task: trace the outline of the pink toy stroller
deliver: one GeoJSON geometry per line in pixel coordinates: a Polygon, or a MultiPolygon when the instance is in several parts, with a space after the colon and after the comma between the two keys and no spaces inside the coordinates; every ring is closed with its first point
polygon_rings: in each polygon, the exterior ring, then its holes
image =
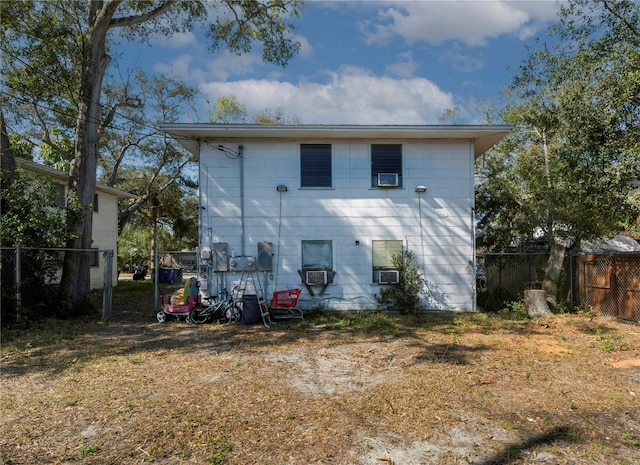
{"type": "Polygon", "coordinates": [[[185,318],[189,323],[189,313],[195,306],[202,305],[201,298],[198,289],[198,281],[194,276],[187,280],[183,289],[172,295],[162,295],[162,310],[156,314],[158,322],[162,323],[166,321],[168,317],[185,318]]]}

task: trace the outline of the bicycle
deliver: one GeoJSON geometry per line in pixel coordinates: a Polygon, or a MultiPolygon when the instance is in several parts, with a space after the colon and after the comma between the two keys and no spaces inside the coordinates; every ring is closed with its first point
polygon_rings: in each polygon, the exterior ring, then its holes
{"type": "Polygon", "coordinates": [[[228,322],[239,321],[241,317],[241,310],[238,303],[235,302],[231,294],[229,294],[225,289],[220,293],[221,299],[220,301],[216,301],[215,297],[204,298],[210,302],[207,306],[194,306],[189,314],[189,319],[196,324],[202,324],[214,318],[220,319],[225,318],[228,322]]]}

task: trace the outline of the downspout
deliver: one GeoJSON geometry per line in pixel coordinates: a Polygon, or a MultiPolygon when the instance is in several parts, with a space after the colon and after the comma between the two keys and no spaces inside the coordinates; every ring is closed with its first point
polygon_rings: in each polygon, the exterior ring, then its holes
{"type": "Polygon", "coordinates": [[[477,311],[477,263],[477,258],[476,254],[477,250],[475,215],[476,212],[475,207],[475,158],[474,154],[475,150],[475,145],[474,141],[470,141],[471,161],[472,164],[471,169],[472,176],[471,183],[471,210],[470,214],[471,218],[471,242],[472,246],[470,263],[471,267],[472,299],[472,310],[473,312],[477,311]]]}
{"type": "Polygon", "coordinates": [[[472,310],[474,313],[477,309],[477,258],[476,254],[477,246],[476,236],[475,213],[475,205],[471,210],[471,219],[472,241],[472,306],[472,310]]]}
{"type": "Polygon", "coordinates": [[[238,150],[239,163],[240,175],[240,198],[241,220],[241,256],[246,256],[245,251],[245,204],[244,199],[245,195],[244,190],[244,174],[243,151],[243,145],[239,145],[238,150]]]}
{"type": "MultiPolygon", "coordinates": [[[[201,139],[198,139],[197,143],[198,161],[198,245],[200,249],[204,246],[202,245],[204,237],[203,226],[204,223],[203,218],[203,211],[205,207],[203,205],[203,195],[202,191],[203,189],[202,182],[203,178],[202,173],[203,172],[201,156],[201,139]]],[[[200,259],[199,256],[197,259],[198,264],[200,259]]]]}

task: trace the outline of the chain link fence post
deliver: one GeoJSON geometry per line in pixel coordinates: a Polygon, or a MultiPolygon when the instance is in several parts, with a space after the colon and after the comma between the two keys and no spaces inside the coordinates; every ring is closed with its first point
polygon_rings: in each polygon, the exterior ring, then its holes
{"type": "Polygon", "coordinates": [[[16,248],[15,255],[15,277],[16,303],[16,321],[21,321],[21,310],[22,306],[21,291],[21,276],[22,274],[21,269],[21,265],[20,256],[21,258],[20,248],[19,243],[16,248]]]}
{"type": "Polygon", "coordinates": [[[113,277],[113,266],[114,250],[105,250],[103,254],[104,260],[104,270],[103,293],[103,297],[102,320],[106,320],[111,316],[112,310],[113,277]]]}
{"type": "Polygon", "coordinates": [[[158,310],[159,306],[159,253],[156,247],[154,251],[154,265],[153,272],[154,294],[154,310],[158,310]]]}

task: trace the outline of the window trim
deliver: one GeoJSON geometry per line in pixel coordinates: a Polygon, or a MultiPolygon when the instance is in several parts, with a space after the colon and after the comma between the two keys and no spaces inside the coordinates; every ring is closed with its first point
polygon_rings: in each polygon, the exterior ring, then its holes
{"type": "Polygon", "coordinates": [[[100,265],[100,250],[97,248],[91,248],[91,253],[90,251],[91,257],[91,262],[90,267],[99,267],[100,265]]]}
{"type": "Polygon", "coordinates": [[[300,189],[333,189],[333,145],[329,143],[302,143],[299,145],[300,177],[300,189]],[[316,169],[316,172],[319,172],[319,177],[325,180],[328,175],[328,185],[314,185],[317,184],[323,184],[317,181],[318,176],[310,175],[310,169],[307,164],[311,163],[308,159],[306,162],[302,159],[313,155],[320,157],[328,157],[322,159],[322,164],[321,169],[316,169]],[[309,148],[309,152],[305,152],[305,148],[309,148]],[[328,154],[323,151],[328,149],[328,154]],[[311,152],[314,148],[316,152],[311,152]],[[328,167],[324,166],[328,163],[328,167]]]}
{"type": "Polygon", "coordinates": [[[404,148],[403,144],[393,143],[378,143],[370,145],[370,165],[371,189],[398,189],[403,187],[404,148]],[[397,174],[397,185],[381,185],[379,182],[379,174],[397,174]],[[388,164],[383,163],[385,152],[394,156],[393,160],[389,160],[388,164]],[[378,149],[384,153],[376,153],[378,149]],[[398,159],[395,159],[397,155],[398,159]]]}
{"type": "Polygon", "coordinates": [[[378,272],[389,270],[389,271],[396,270],[390,261],[393,254],[399,252],[393,250],[386,250],[390,248],[397,249],[400,245],[400,252],[404,251],[404,241],[400,239],[375,239],[371,241],[371,255],[372,263],[371,261],[372,281],[375,284],[379,284],[379,279],[378,272]],[[376,254],[376,243],[384,243],[385,249],[385,264],[377,265],[375,260],[376,254]]]}
{"type": "Polygon", "coordinates": [[[55,183],[55,187],[56,191],[54,202],[55,206],[62,208],[65,207],[66,198],[66,187],[64,184],[60,183],[55,183]]]}
{"type": "Polygon", "coordinates": [[[335,265],[334,262],[334,248],[332,239],[304,239],[300,241],[301,249],[301,258],[300,256],[301,269],[303,272],[316,270],[321,271],[326,271],[328,272],[333,271],[335,265]],[[324,244],[330,247],[329,255],[328,257],[330,261],[329,266],[324,266],[320,264],[305,264],[304,249],[305,251],[305,244],[310,244],[312,243],[316,243],[319,245],[324,244]]]}

